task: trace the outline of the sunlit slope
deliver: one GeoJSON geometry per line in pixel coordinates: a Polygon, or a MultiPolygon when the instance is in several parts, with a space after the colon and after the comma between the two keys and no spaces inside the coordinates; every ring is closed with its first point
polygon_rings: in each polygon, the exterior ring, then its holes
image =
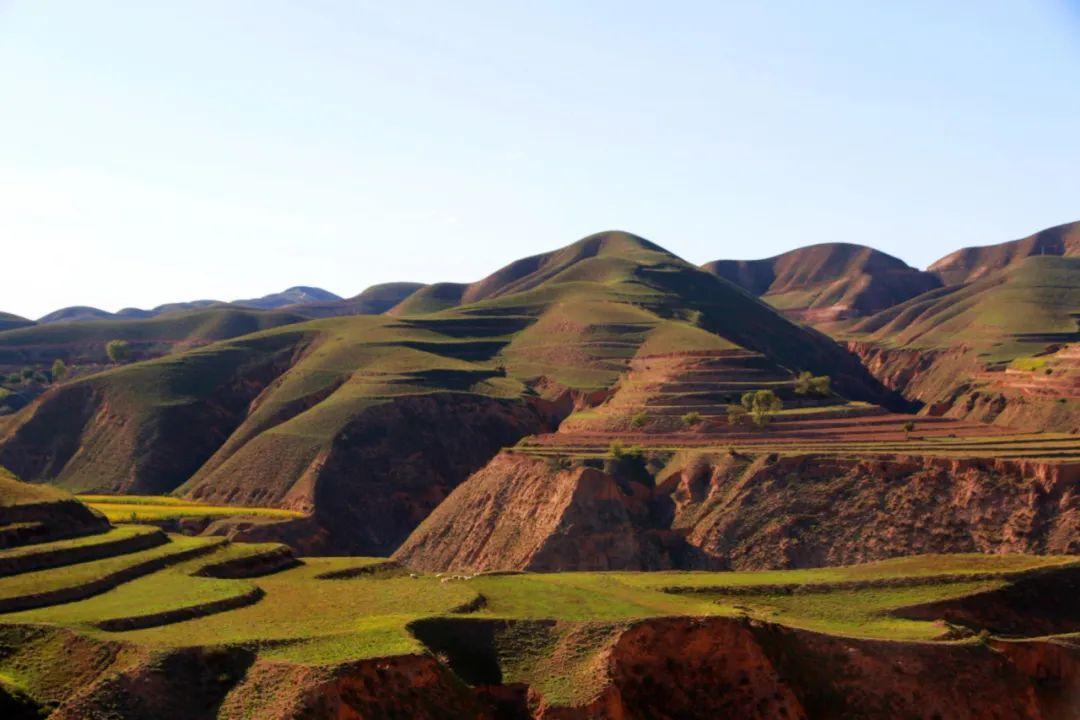
{"type": "Polygon", "coordinates": [[[857,362],[826,337],[790,321],[740,289],[633,235],[614,232],[589,237],[555,252],[519,261],[462,290],[460,305],[434,313],[343,317],[295,324],[87,378],[54,390],[19,415],[0,442],[0,460],[16,460],[24,477],[53,480],[79,490],[169,491],[186,481],[178,492],[209,502],[281,506],[315,513],[325,526],[364,540],[350,549],[387,553],[457,484],[504,446],[553,426],[569,408],[560,397],[610,388],[635,354],[743,347],[761,352],[782,366],[828,373],[848,395],[877,400],[881,392],[857,362]]]}
{"type": "Polygon", "coordinates": [[[1080,257],[1063,257],[1046,255],[1026,257],[1002,271],[966,285],[949,287],[930,292],[856,323],[851,328],[851,335],[893,347],[942,348],[963,345],[985,351],[994,358],[1006,359],[1041,350],[1051,343],[1072,342],[1080,339],[1078,320],[1080,316],[1080,257]]]}
{"type": "Polygon", "coordinates": [[[865,246],[843,243],[824,243],[801,248],[762,260],[720,260],[705,264],[702,268],[737,284],[792,317],[814,323],[869,315],[939,286],[941,282],[934,275],[916,270],[897,258],[865,246]]]}
{"type": "Polygon", "coordinates": [[[51,363],[58,356],[71,364],[108,363],[105,347],[110,340],[123,340],[129,342],[134,358],[156,357],[170,351],[202,345],[306,320],[304,316],[288,311],[272,311],[227,307],[216,307],[191,310],[184,310],[144,319],[112,319],[40,324],[6,330],[0,324],[0,365],[34,365],[51,363]]]}
{"type": "Polygon", "coordinates": [[[1049,228],[1023,239],[986,246],[964,248],[939,259],[928,268],[928,272],[935,274],[947,285],[965,284],[988,277],[1004,269],[1016,266],[1031,256],[1055,256],[1080,257],[1080,221],[1049,228]]]}

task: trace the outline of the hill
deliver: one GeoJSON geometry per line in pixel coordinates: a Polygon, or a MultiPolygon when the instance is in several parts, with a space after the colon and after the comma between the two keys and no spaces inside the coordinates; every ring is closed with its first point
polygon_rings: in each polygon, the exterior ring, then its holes
{"type": "Polygon", "coordinates": [[[928,272],[938,276],[945,285],[956,285],[968,283],[981,279],[1018,264],[1032,256],[1053,256],[1080,257],[1080,221],[1050,228],[1019,240],[985,246],[964,248],[941,258],[929,266],[928,272]]]}
{"type": "Polygon", "coordinates": [[[282,291],[251,299],[235,300],[230,304],[263,309],[274,309],[288,306],[330,302],[342,300],[340,296],[320,288],[305,286],[295,286],[282,291]]]}
{"type": "Polygon", "coordinates": [[[7,330],[30,326],[34,324],[32,321],[10,313],[0,312],[0,332],[7,330]]]}
{"type": "Polygon", "coordinates": [[[284,311],[266,311],[227,307],[214,307],[173,313],[142,319],[116,319],[45,323],[0,332],[0,367],[46,366],[59,357],[70,365],[99,365],[108,363],[104,345],[112,339],[129,341],[135,358],[155,357],[177,349],[182,349],[305,320],[304,316],[284,311]]]}
{"type": "Polygon", "coordinates": [[[805,247],[762,260],[720,260],[705,264],[703,268],[738,285],[793,318],[810,323],[820,323],[869,315],[939,286],[940,282],[932,275],[912,268],[899,259],[865,246],[840,243],[829,243],[805,247]]]}
{"type": "Polygon", "coordinates": [[[374,285],[351,298],[306,303],[296,306],[288,306],[288,309],[310,318],[331,317],[347,315],[357,315],[380,314],[389,310],[425,286],[421,283],[403,282],[391,282],[374,285]]]}
{"type": "Polygon", "coordinates": [[[1026,429],[1080,431],[1080,362],[1076,359],[1080,340],[1080,257],[1033,255],[1012,260],[1006,267],[963,285],[953,285],[932,291],[870,317],[857,320],[838,333],[883,383],[926,405],[925,412],[1000,423],[1026,429]]]}
{"type": "Polygon", "coordinates": [[[624,232],[598,233],[557,251],[519,261],[466,288],[457,306],[432,313],[379,316],[337,317],[290,325],[80,379],[53,389],[13,418],[0,438],[0,461],[12,462],[24,476],[82,490],[177,493],[203,501],[283,507],[313,513],[318,529],[293,523],[308,541],[336,551],[389,552],[462,480],[519,437],[551,429],[577,404],[595,403],[607,394],[636,354],[692,349],[747,348],[786,368],[831,374],[838,389],[856,398],[884,400],[887,396],[853,357],[824,336],[790,321],[731,284],[693,266],[653,244],[624,232]]]}

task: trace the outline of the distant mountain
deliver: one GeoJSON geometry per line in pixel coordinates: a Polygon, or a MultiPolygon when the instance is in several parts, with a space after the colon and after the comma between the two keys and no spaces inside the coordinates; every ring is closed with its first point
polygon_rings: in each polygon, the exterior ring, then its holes
{"type": "Polygon", "coordinates": [[[59,309],[37,319],[38,324],[45,324],[63,322],[78,322],[92,320],[100,320],[113,318],[114,314],[100,309],[88,306],[72,306],[59,309]]]}
{"type": "MultiPolygon", "coordinates": [[[[324,303],[331,303],[344,301],[340,296],[319,288],[303,286],[295,286],[278,293],[269,294],[262,297],[235,301],[230,303],[209,299],[162,304],[151,309],[128,307],[114,313],[88,306],[76,306],[59,309],[40,318],[37,323],[46,324],[65,322],[80,322],[100,320],[131,319],[149,319],[168,313],[202,309],[215,306],[248,308],[270,310],[288,307],[292,309],[296,307],[324,303]]],[[[0,325],[0,331],[7,329],[0,325]]],[[[348,314],[346,311],[336,314],[348,314]]]]}
{"type": "Polygon", "coordinates": [[[339,301],[344,298],[323,289],[309,286],[294,286],[283,291],[266,295],[258,298],[235,300],[231,304],[262,309],[274,309],[288,306],[339,301]]]}
{"type": "Polygon", "coordinates": [[[27,319],[10,313],[0,312],[0,332],[7,330],[34,325],[33,321],[27,319]]]}
{"type": "Polygon", "coordinates": [[[1028,257],[1040,255],[1074,257],[1080,256],[1080,222],[1072,222],[1047,229],[1022,239],[993,245],[964,248],[945,256],[929,266],[928,272],[938,276],[945,285],[965,284],[983,278],[1007,267],[1014,266],[1028,257]]]}
{"type": "Polygon", "coordinates": [[[359,315],[380,314],[389,310],[426,286],[420,283],[408,282],[391,282],[371,286],[354,297],[320,302],[312,302],[301,305],[288,306],[289,310],[297,312],[309,317],[332,317],[348,315],[359,315]]]}
{"type": "Polygon", "coordinates": [[[842,243],[828,243],[809,246],[761,260],[719,260],[705,264],[702,268],[736,284],[794,318],[807,322],[825,322],[869,315],[940,286],[941,282],[934,275],[912,268],[901,260],[866,246],[842,243]]]}

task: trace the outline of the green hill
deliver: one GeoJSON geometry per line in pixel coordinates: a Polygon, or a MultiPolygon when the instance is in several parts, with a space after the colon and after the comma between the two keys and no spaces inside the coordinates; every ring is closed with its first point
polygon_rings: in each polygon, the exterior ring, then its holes
{"type": "Polygon", "coordinates": [[[855,360],[824,335],[793,323],[742,290],[631,234],[612,232],[595,235],[560,250],[519,261],[462,290],[459,304],[433,313],[408,313],[408,301],[391,316],[349,316],[292,324],[73,381],[51,391],[13,418],[0,438],[0,458],[27,477],[82,490],[179,493],[208,502],[277,506],[316,513],[325,547],[362,552],[389,552],[448,492],[502,448],[525,435],[549,429],[570,410],[573,399],[611,388],[634,354],[739,347],[761,352],[778,365],[832,375],[837,387],[854,398],[881,399],[885,394],[855,360]]]}
{"type": "Polygon", "coordinates": [[[1032,256],[1056,256],[1075,257],[1080,256],[1080,221],[1046,229],[1023,239],[986,246],[964,248],[939,259],[928,268],[928,272],[935,274],[947,285],[963,284],[991,276],[1001,270],[1015,266],[1032,256]]]}
{"type": "Polygon", "coordinates": [[[890,347],[941,348],[964,346],[978,349],[994,360],[1005,360],[1044,350],[1048,344],[1080,341],[1080,257],[1026,256],[1002,270],[962,286],[950,286],[927,293],[851,325],[851,334],[890,347]]]}

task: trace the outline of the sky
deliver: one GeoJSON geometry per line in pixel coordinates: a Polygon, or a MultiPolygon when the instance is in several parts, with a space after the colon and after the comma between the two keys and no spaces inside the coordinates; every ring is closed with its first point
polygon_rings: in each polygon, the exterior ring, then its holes
{"type": "Polygon", "coordinates": [[[517,258],[561,247],[596,231],[621,228],[651,239],[690,261],[766,257],[803,245],[837,241],[869,244],[921,268],[958,247],[1006,241],[1080,217],[1080,0],[667,2],[441,2],[58,0],[0,0],[0,309],[33,318],[67,305],[92,305],[108,310],[200,298],[228,300],[313,284],[348,297],[379,281],[474,281],[517,258]]]}

